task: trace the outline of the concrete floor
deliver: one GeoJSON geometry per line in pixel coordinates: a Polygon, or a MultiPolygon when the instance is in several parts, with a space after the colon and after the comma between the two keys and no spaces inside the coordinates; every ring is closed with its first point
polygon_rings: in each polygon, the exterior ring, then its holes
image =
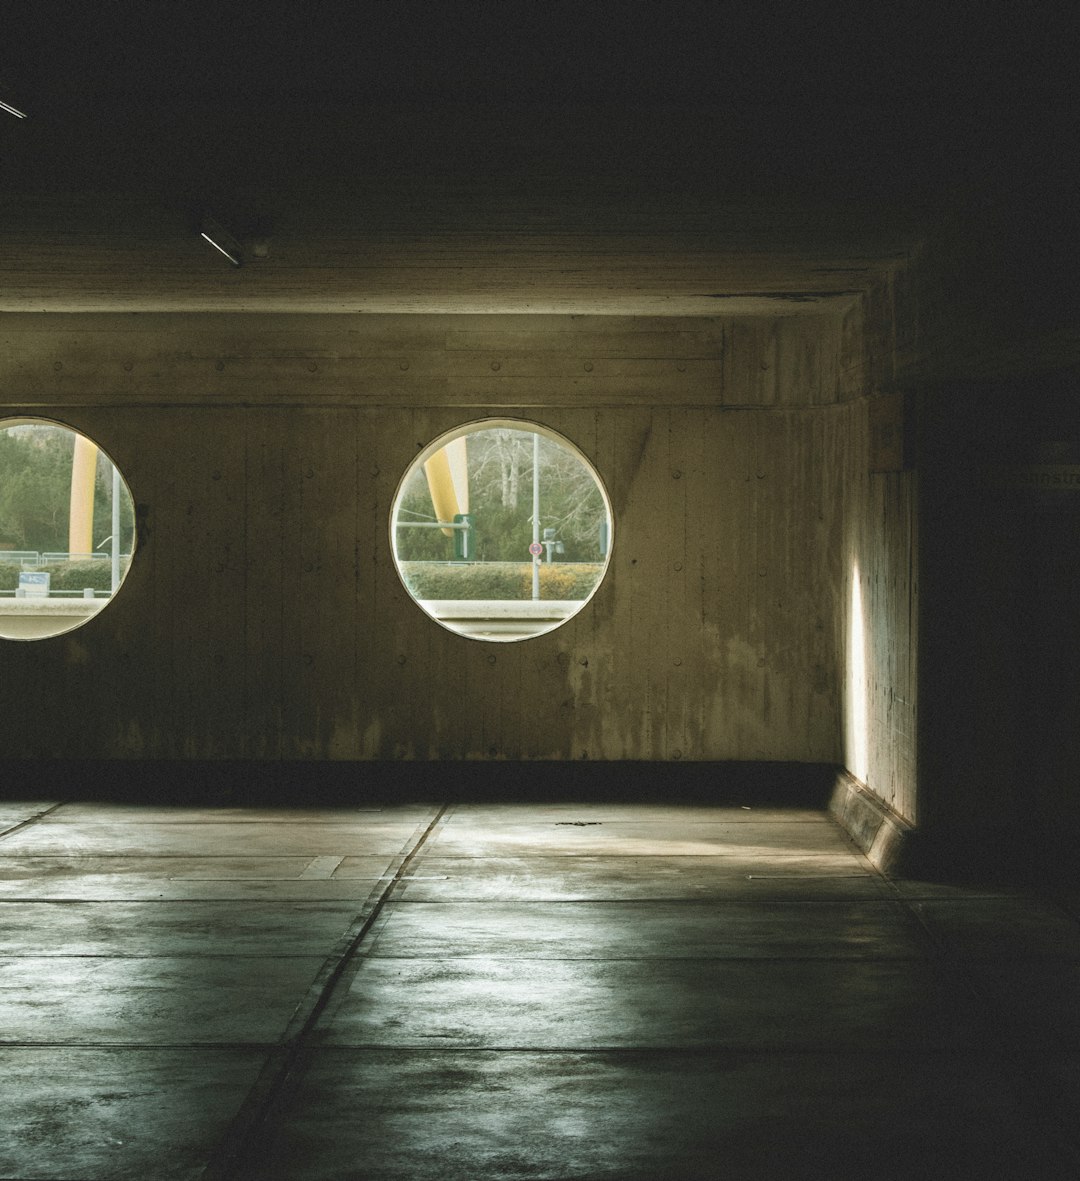
{"type": "Polygon", "coordinates": [[[823,812],[665,805],[427,805],[301,811],[0,802],[0,1177],[7,1179],[231,1179],[748,1178],[1059,1178],[1080,1176],[1080,910],[1077,899],[881,878],[823,812]]]}

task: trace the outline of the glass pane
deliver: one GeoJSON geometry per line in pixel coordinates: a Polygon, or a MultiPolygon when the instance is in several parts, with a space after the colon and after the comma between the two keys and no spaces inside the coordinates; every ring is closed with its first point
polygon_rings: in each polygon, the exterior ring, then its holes
{"type": "Polygon", "coordinates": [[[110,459],[87,437],[67,427],[41,420],[0,419],[0,638],[30,641],[60,634],[84,624],[112,599],[127,573],[135,543],[134,508],[129,489],[110,459]]]}
{"type": "Polygon", "coordinates": [[[606,570],[611,546],[612,522],[609,500],[594,468],[570,442],[546,428],[514,420],[489,420],[453,431],[428,446],[405,474],[395,499],[392,522],[393,546],[398,572],[411,595],[427,613],[449,629],[471,638],[499,641],[521,640],[551,630],[578,612],[597,589],[606,570]]]}

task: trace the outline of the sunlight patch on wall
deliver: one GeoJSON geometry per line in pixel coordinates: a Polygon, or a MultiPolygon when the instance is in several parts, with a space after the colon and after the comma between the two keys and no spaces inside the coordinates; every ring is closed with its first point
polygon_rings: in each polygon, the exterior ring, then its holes
{"type": "Polygon", "coordinates": [[[866,783],[869,775],[869,747],[867,699],[866,634],[859,567],[857,562],[852,564],[851,581],[851,593],[848,617],[844,714],[845,721],[844,752],[846,768],[857,778],[866,783]]]}

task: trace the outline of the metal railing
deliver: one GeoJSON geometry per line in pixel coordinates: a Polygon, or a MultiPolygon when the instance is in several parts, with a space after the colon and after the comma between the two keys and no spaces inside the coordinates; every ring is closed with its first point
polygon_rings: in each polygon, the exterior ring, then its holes
{"type": "Polygon", "coordinates": [[[44,552],[40,555],[41,565],[57,564],[67,562],[106,561],[110,560],[110,554],[101,552],[83,553],[55,552],[44,552]]]}
{"type": "Polygon", "coordinates": [[[65,598],[85,599],[100,598],[111,598],[111,592],[107,590],[97,590],[93,588],[71,589],[52,589],[46,594],[27,593],[21,588],[13,589],[0,589],[0,598],[13,598],[27,601],[31,600],[46,602],[52,599],[65,598]]]}
{"type": "MultiPolygon", "coordinates": [[[[103,552],[77,553],[58,551],[0,550],[0,563],[17,562],[23,569],[74,562],[94,562],[109,561],[112,555],[103,552]]],[[[131,553],[119,555],[121,561],[130,561],[131,553]]]]}

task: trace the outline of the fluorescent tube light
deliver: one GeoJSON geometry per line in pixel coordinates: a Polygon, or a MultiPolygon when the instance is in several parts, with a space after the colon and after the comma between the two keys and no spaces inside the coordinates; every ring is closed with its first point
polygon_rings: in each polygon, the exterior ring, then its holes
{"type": "Polygon", "coordinates": [[[211,217],[204,217],[199,235],[229,260],[231,264],[237,267],[241,266],[242,249],[239,242],[219,223],[211,217]]]}
{"type": "Polygon", "coordinates": [[[217,250],[222,254],[235,266],[240,266],[240,260],[232,254],[212,238],[205,232],[201,232],[200,236],[213,246],[217,250]]]}

